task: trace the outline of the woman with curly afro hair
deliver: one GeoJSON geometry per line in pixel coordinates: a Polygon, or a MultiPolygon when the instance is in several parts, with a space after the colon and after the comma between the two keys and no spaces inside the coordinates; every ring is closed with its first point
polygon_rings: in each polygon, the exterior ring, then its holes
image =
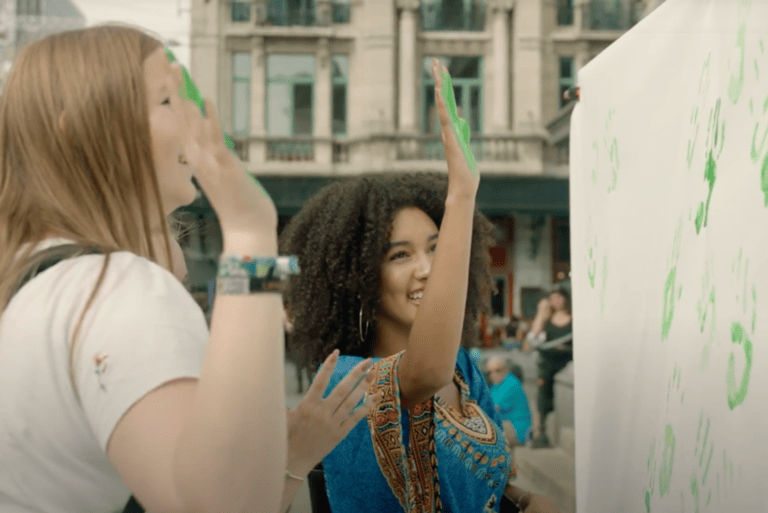
{"type": "Polygon", "coordinates": [[[320,190],[290,222],[281,238],[282,252],[297,255],[302,272],[291,278],[286,294],[290,319],[293,325],[292,347],[305,367],[314,371],[331,350],[340,352],[326,395],[361,361],[370,359],[368,395],[381,397],[377,405],[323,461],[328,497],[334,513],[383,512],[499,512],[503,493],[524,508],[532,506],[531,496],[506,483],[515,473],[499,418],[484,378],[464,348],[477,338],[476,323],[479,314],[489,308],[491,224],[475,207],[480,174],[471,170],[458,142],[441,89],[442,77],[436,60],[432,69],[436,82],[436,100],[448,168],[448,176],[430,173],[404,174],[374,174],[341,180],[320,190]]]}

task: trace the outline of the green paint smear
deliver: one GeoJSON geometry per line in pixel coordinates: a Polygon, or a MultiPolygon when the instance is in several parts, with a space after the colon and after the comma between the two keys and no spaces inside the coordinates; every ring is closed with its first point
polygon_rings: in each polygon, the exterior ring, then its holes
{"type": "Polygon", "coordinates": [[[441,66],[442,85],[441,92],[445,101],[452,127],[460,147],[462,150],[469,168],[476,178],[478,173],[477,164],[469,144],[470,140],[470,131],[468,123],[463,119],[458,116],[456,104],[451,81],[449,73],[441,66]]]}
{"type": "Polygon", "coordinates": [[[659,488],[660,496],[662,497],[668,493],[670,488],[674,460],[675,442],[675,438],[672,427],[668,424],[666,427],[665,436],[665,443],[662,455],[662,461],[659,473],[659,488]]]}
{"type": "Polygon", "coordinates": [[[645,503],[646,513],[650,513],[651,510],[650,506],[651,496],[650,492],[646,490],[645,493],[645,503]]]}
{"type": "MultiPolygon", "coordinates": [[[[185,66],[179,63],[182,71],[183,83],[179,91],[180,96],[182,99],[191,101],[197,105],[202,115],[205,117],[205,109],[204,100],[199,90],[194,82],[185,66]]],[[[228,134],[224,134],[225,143],[229,149],[234,149],[234,143],[231,139],[228,134]]],[[[170,62],[176,62],[175,54],[168,48],[166,48],[166,54],[170,62]]]]}
{"type": "Polygon", "coordinates": [[[694,473],[691,478],[690,485],[691,492],[694,502],[694,513],[700,513],[700,497],[698,485],[698,481],[694,473]]]}
{"type": "Polygon", "coordinates": [[[731,410],[743,403],[746,398],[751,377],[751,373],[753,350],[753,346],[746,334],[743,327],[740,323],[732,323],[731,335],[732,343],[743,346],[746,361],[742,375],[738,385],[736,384],[735,361],[735,354],[730,352],[726,379],[728,405],[731,410]]]}
{"type": "MultiPolygon", "coordinates": [[[[179,94],[182,99],[192,101],[199,109],[203,117],[206,117],[204,100],[198,88],[192,79],[188,71],[184,65],[179,63],[182,73],[183,83],[180,88],[179,94]]],[[[260,182],[249,172],[246,173],[251,180],[259,189],[263,194],[269,197],[269,195],[260,182]]],[[[228,134],[224,133],[223,138],[227,147],[234,152],[234,143],[228,134]]],[[[171,63],[178,61],[170,48],[166,48],[165,53],[171,63]]]]}

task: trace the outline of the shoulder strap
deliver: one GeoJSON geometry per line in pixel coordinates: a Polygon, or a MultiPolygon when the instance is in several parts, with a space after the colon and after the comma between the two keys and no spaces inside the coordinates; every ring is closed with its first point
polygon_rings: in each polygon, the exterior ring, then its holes
{"type": "Polygon", "coordinates": [[[88,254],[98,254],[103,253],[101,249],[95,246],[87,246],[76,244],[65,244],[56,246],[42,250],[34,254],[29,258],[28,263],[27,270],[21,274],[9,296],[9,300],[29,281],[39,274],[64,260],[88,254]]]}

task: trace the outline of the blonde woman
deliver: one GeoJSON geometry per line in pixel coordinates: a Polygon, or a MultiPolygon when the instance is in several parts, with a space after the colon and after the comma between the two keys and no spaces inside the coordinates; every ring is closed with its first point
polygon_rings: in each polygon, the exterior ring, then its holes
{"type": "Polygon", "coordinates": [[[368,362],[360,363],[338,394],[321,399],[335,363],[333,354],[297,410],[286,412],[283,378],[282,296],[253,286],[234,292],[232,277],[219,277],[229,289],[216,298],[210,334],[200,310],[177,278],[184,275],[178,246],[169,236],[166,215],[195,198],[194,174],[221,220],[225,252],[233,262],[277,256],[276,208],[223,143],[214,106],[207,100],[205,118],[179,97],[180,67],[167,59],[160,40],[134,28],[114,25],[63,32],[32,43],[19,54],[0,99],[0,323],[0,511],[11,513],[50,511],[79,513],[120,511],[132,494],[150,512],[284,512],[302,479],[369,410],[371,403],[349,414],[363,396],[366,380],[354,387],[368,362]],[[100,248],[102,253],[68,259],[41,272],[16,291],[18,282],[35,251],[69,242],[100,248]]]}

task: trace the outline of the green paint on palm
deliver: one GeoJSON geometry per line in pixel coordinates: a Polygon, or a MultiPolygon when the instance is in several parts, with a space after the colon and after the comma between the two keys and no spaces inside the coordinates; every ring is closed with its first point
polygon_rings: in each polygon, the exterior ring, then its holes
{"type": "MultiPolygon", "coordinates": [[[[204,99],[185,66],[180,63],[183,82],[178,93],[182,99],[191,101],[197,106],[204,117],[206,116],[204,99]]],[[[264,195],[269,196],[268,192],[264,188],[260,182],[249,172],[247,174],[250,179],[259,189],[264,195]]],[[[234,143],[228,134],[223,134],[224,141],[227,147],[234,152],[234,143]]],[[[175,56],[169,48],[165,48],[165,52],[170,62],[177,62],[175,56]]]]}
{"type": "MultiPolygon", "coordinates": [[[[205,116],[205,109],[204,100],[199,90],[194,82],[185,66],[179,63],[181,67],[183,82],[180,88],[179,93],[182,99],[191,101],[197,105],[202,115],[205,116]]],[[[228,135],[224,134],[225,143],[229,149],[234,149],[234,143],[228,135]]],[[[170,62],[176,62],[175,54],[167,47],[165,51],[170,62]]]]}
{"type": "Polygon", "coordinates": [[[458,115],[453,89],[450,76],[446,70],[441,69],[442,83],[441,93],[445,102],[448,112],[452,127],[458,143],[464,155],[468,166],[474,176],[477,176],[477,164],[470,147],[470,131],[468,123],[458,115]]]}
{"type": "Polygon", "coordinates": [[[725,137],[725,122],[720,121],[721,100],[718,99],[714,108],[710,113],[707,135],[707,156],[704,173],[704,177],[708,184],[708,193],[706,201],[699,204],[695,223],[697,235],[699,234],[702,228],[707,226],[709,209],[717,174],[717,163],[723,150],[725,137]]]}

